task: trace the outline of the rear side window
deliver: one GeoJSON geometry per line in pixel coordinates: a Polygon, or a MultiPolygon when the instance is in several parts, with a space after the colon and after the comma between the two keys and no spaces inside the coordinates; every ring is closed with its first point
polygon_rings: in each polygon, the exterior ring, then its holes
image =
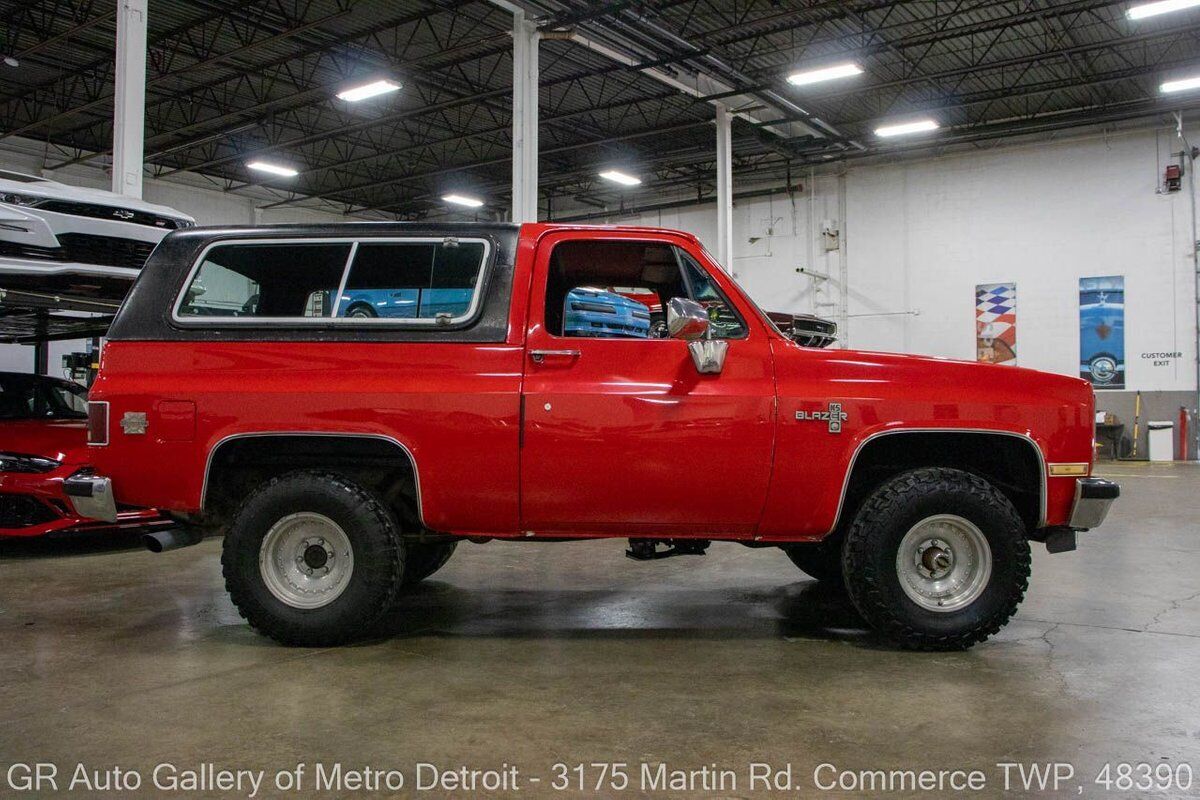
{"type": "Polygon", "coordinates": [[[489,247],[485,240],[432,239],[397,240],[250,242],[221,243],[206,250],[177,302],[176,320],[213,323],[344,324],[443,325],[459,323],[472,318],[479,307],[483,274],[489,247]]]}
{"type": "Polygon", "coordinates": [[[178,311],[180,317],[316,318],[331,316],[328,300],[337,290],[352,247],[351,243],[327,244],[256,244],[221,244],[208,250],[184,293],[178,311]]]}
{"type": "Polygon", "coordinates": [[[449,241],[438,242],[395,242],[387,243],[359,242],[335,313],[340,317],[430,321],[442,324],[461,321],[469,316],[474,304],[484,261],[485,243],[449,241]]]}

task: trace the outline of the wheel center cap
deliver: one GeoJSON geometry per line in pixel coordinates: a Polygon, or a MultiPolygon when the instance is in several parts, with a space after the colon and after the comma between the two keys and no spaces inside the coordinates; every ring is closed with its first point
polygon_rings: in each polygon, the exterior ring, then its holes
{"type": "Polygon", "coordinates": [[[954,560],[952,552],[948,549],[937,545],[926,548],[920,555],[922,567],[935,579],[942,577],[950,571],[953,566],[954,560]]]}
{"type": "Polygon", "coordinates": [[[312,569],[319,569],[324,567],[329,559],[329,555],[325,548],[320,545],[314,544],[309,546],[304,550],[303,559],[306,565],[312,569]]]}

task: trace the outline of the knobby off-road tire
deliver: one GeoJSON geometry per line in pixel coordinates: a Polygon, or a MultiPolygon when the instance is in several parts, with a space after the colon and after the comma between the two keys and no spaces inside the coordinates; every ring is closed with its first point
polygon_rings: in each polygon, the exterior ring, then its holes
{"type": "Polygon", "coordinates": [[[450,542],[411,543],[406,546],[406,560],[403,581],[405,587],[411,586],[431,576],[447,563],[458,544],[455,540],[450,542]]]}
{"type": "Polygon", "coordinates": [[[961,650],[983,641],[999,631],[1014,614],[1027,589],[1030,572],[1030,550],[1021,518],[1011,502],[987,481],[963,471],[943,468],[925,468],[904,473],[886,482],[866,499],[848,530],[843,555],[843,570],[852,603],[871,625],[904,648],[922,650],[961,650]],[[948,579],[940,590],[933,582],[943,569],[963,578],[958,584],[948,579]],[[990,561],[990,571],[985,574],[980,569],[985,560],[990,561]]]}
{"type": "Polygon", "coordinates": [[[334,646],[357,638],[388,610],[401,586],[405,568],[404,547],[394,515],[374,493],[339,474],[321,471],[297,471],[273,478],[252,492],[239,507],[224,539],[222,562],[226,588],[242,616],[258,631],[282,644],[304,646],[334,646]]]}
{"type": "Polygon", "coordinates": [[[842,545],[844,537],[836,533],[819,542],[803,543],[787,545],[783,548],[788,557],[801,571],[818,581],[840,584],[844,583],[842,572],[842,545]]]}

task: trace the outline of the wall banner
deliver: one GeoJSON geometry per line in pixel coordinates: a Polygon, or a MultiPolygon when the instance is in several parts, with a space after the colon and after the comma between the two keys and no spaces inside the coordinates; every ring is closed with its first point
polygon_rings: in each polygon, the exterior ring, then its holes
{"type": "Polygon", "coordinates": [[[1010,283],[981,284],[976,286],[976,327],[977,361],[986,363],[1016,365],[1016,284],[1010,283]]]}
{"type": "Polygon", "coordinates": [[[1089,381],[1097,389],[1125,389],[1124,318],[1124,276],[1119,276],[1081,278],[1079,282],[1080,360],[1080,376],[1089,381]]]}

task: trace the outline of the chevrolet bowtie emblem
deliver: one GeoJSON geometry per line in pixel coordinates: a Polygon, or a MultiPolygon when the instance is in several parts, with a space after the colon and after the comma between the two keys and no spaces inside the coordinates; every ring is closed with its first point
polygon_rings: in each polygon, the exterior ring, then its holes
{"type": "Polygon", "coordinates": [[[796,412],[795,417],[797,421],[826,421],[828,425],[828,433],[842,433],[842,423],[848,419],[848,415],[842,409],[842,402],[830,402],[827,411],[807,411],[801,410],[796,412]]]}
{"type": "Polygon", "coordinates": [[[124,433],[128,435],[142,435],[146,433],[148,425],[147,416],[145,412],[126,412],[120,421],[120,425],[124,433]]]}

